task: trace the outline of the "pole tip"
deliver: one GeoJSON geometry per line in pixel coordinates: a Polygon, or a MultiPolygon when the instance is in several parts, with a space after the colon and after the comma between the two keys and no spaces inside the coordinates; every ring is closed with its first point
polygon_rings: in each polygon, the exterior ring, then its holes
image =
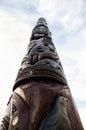
{"type": "Polygon", "coordinates": [[[37,25],[43,25],[47,26],[47,24],[46,19],[45,19],[42,17],[38,19],[37,25]]]}

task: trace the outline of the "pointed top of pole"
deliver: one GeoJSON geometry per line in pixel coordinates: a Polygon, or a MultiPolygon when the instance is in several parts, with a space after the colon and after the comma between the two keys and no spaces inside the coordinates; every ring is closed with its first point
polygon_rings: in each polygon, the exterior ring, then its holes
{"type": "Polygon", "coordinates": [[[47,26],[47,22],[46,19],[45,19],[41,17],[41,18],[38,19],[37,25],[40,25],[47,26]]]}
{"type": "Polygon", "coordinates": [[[39,19],[35,27],[33,28],[32,33],[30,40],[30,42],[28,46],[27,52],[21,64],[21,66],[18,73],[13,90],[14,90],[22,83],[26,82],[26,80],[29,81],[29,80],[34,78],[38,78],[42,79],[43,78],[47,78],[48,81],[50,78],[55,80],[56,81],[61,83],[67,85],[67,82],[64,73],[59,57],[57,53],[54,45],[52,41],[51,33],[48,28],[46,20],[43,18],[39,18],[39,19]]]}
{"type": "Polygon", "coordinates": [[[33,28],[31,38],[30,40],[37,39],[43,37],[47,37],[51,39],[52,39],[51,33],[48,27],[48,25],[45,19],[43,18],[39,18],[35,27],[33,28]]]}

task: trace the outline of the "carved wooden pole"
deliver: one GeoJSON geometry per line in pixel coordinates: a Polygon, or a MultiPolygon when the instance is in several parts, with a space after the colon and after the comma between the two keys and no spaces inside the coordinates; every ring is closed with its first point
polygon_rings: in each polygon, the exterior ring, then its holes
{"type": "Polygon", "coordinates": [[[44,18],[40,18],[37,23],[32,32],[29,45],[28,46],[27,53],[24,58],[21,64],[21,66],[16,79],[13,89],[13,93],[7,105],[7,112],[3,119],[2,124],[0,127],[0,130],[84,130],[82,125],[80,119],[77,109],[75,105],[69,88],[66,80],[62,66],[60,60],[53,43],[52,40],[51,33],[48,28],[46,21],[44,18]]]}

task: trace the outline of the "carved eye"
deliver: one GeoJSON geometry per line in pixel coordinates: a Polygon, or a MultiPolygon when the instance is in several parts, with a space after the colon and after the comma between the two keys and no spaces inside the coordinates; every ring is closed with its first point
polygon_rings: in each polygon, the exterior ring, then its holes
{"type": "Polygon", "coordinates": [[[44,46],[48,46],[48,44],[46,43],[44,43],[44,46]]]}
{"type": "Polygon", "coordinates": [[[17,110],[16,106],[14,105],[16,104],[12,104],[12,114],[14,114],[17,110]]]}
{"type": "Polygon", "coordinates": [[[14,116],[12,121],[12,125],[15,126],[18,122],[18,116],[14,116]]]}

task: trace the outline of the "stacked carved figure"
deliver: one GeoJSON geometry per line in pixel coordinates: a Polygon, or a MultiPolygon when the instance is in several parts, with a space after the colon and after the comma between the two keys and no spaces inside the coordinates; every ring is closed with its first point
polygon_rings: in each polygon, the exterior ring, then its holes
{"type": "Polygon", "coordinates": [[[27,52],[21,64],[15,83],[13,87],[13,93],[11,96],[7,105],[7,110],[5,115],[2,121],[2,123],[0,127],[0,130],[84,130],[78,113],[77,109],[75,105],[69,88],[67,83],[61,63],[52,40],[51,32],[50,32],[45,19],[44,18],[40,18],[37,23],[32,32],[29,45],[28,44],[27,52]]]}

